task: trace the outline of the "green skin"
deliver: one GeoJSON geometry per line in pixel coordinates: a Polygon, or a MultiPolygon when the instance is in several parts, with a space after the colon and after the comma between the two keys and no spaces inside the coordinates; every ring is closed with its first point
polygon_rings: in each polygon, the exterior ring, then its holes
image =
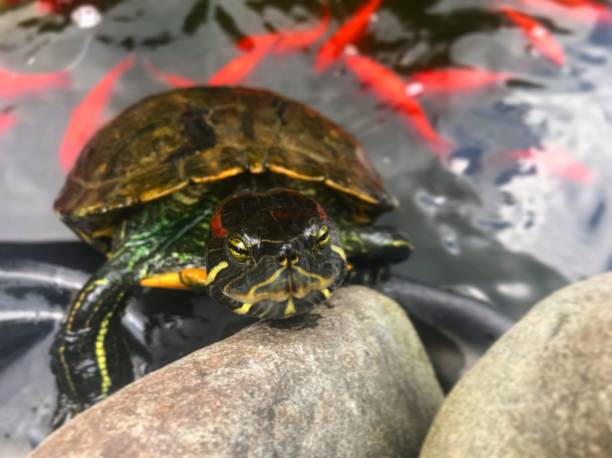
{"type": "Polygon", "coordinates": [[[114,235],[112,253],[107,261],[86,283],[69,310],[67,318],[52,347],[52,366],[60,394],[53,425],[58,427],[78,412],[101,400],[134,379],[128,351],[121,335],[121,319],[131,292],[144,278],[194,268],[213,270],[218,265],[214,280],[201,281],[180,276],[183,286],[205,291],[214,299],[232,308],[235,312],[264,319],[277,319],[307,312],[318,303],[323,302],[344,280],[347,273],[347,260],[352,266],[347,280],[359,283],[374,283],[378,274],[390,263],[404,261],[411,253],[411,245],[402,235],[391,229],[346,222],[345,206],[325,201],[326,213],[316,201],[294,190],[276,189],[261,193],[247,192],[231,193],[223,202],[214,191],[199,195],[197,190],[190,189],[145,205],[120,225],[114,235]]]}

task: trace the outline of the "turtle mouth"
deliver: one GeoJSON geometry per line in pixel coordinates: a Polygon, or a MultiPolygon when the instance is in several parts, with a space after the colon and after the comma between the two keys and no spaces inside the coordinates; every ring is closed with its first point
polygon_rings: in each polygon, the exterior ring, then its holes
{"type": "Polygon", "coordinates": [[[279,268],[259,281],[250,281],[244,276],[235,279],[224,287],[223,293],[235,303],[234,312],[245,315],[269,319],[287,318],[294,315],[308,312],[317,304],[322,302],[331,295],[331,291],[341,282],[344,276],[341,271],[334,271],[330,276],[307,271],[300,266],[292,266],[279,268]]]}
{"type": "Polygon", "coordinates": [[[245,303],[256,303],[265,300],[269,300],[277,302],[287,301],[290,299],[303,299],[312,291],[323,291],[331,286],[334,282],[335,278],[322,276],[315,273],[309,272],[298,266],[282,267],[274,272],[262,281],[249,283],[250,286],[246,290],[238,286],[244,279],[241,277],[228,284],[223,293],[237,302],[245,303]]]}
{"type": "Polygon", "coordinates": [[[304,298],[300,299],[290,296],[285,300],[280,302],[266,299],[253,303],[241,303],[238,307],[233,309],[235,313],[263,319],[276,320],[289,318],[297,315],[301,315],[309,312],[318,304],[322,302],[329,296],[321,291],[314,290],[307,294],[304,298]]]}

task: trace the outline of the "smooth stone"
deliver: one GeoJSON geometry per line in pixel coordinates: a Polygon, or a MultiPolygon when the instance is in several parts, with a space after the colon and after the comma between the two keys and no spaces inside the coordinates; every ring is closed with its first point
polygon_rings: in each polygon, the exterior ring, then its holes
{"type": "Polygon", "coordinates": [[[417,456],[428,428],[442,400],[442,394],[423,346],[405,313],[395,302],[376,292],[362,287],[348,287],[337,291],[330,300],[331,307],[322,306],[306,317],[279,322],[261,322],[247,328],[233,336],[196,352],[137,381],[80,415],[47,438],[30,456],[51,458],[130,456],[135,457],[243,457],[276,456],[309,457],[317,456],[356,457],[417,456]]]}
{"type": "Polygon", "coordinates": [[[612,457],[612,273],[607,273],[562,289],[540,302],[487,352],[454,388],[438,413],[423,447],[421,458],[498,458],[612,457]]]}

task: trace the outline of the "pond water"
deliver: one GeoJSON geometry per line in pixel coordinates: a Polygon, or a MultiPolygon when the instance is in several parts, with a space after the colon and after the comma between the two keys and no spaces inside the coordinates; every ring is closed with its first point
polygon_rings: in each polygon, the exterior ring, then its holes
{"type": "Polygon", "coordinates": [[[0,0],[0,242],[44,242],[76,239],[54,214],[51,207],[78,146],[93,128],[145,96],[191,82],[205,83],[227,64],[253,51],[236,46],[245,37],[281,31],[312,30],[322,23],[327,7],[331,16],[323,35],[306,46],[279,52],[270,47],[249,64],[254,66],[239,84],[269,89],[311,105],[356,136],[402,206],[381,220],[406,230],[418,248],[411,260],[395,271],[437,285],[449,287],[485,300],[509,317],[518,318],[538,299],[565,284],[612,268],[612,215],[608,207],[612,194],[612,152],[609,145],[612,127],[612,19],[605,3],[585,0],[413,0],[384,0],[340,57],[322,72],[314,69],[322,45],[368,1],[189,0],[39,1],[0,0]],[[372,87],[389,81],[390,75],[402,81],[409,97],[421,106],[437,135],[448,142],[443,152],[423,138],[423,119],[400,112],[402,104],[372,87]],[[503,79],[467,88],[477,71],[486,76],[503,74],[503,79]],[[367,75],[356,73],[353,56],[364,57],[367,75]],[[449,73],[456,68],[475,70],[469,74],[449,73]]]}
{"type": "MultiPolygon", "coordinates": [[[[509,79],[472,90],[455,87],[459,78],[442,83],[445,90],[422,94],[418,99],[436,131],[454,144],[443,161],[391,106],[362,84],[341,59],[323,72],[313,70],[320,45],[354,14],[364,1],[329,1],[331,20],[323,38],[307,47],[284,53],[267,53],[241,84],[271,89],[315,107],[358,137],[402,206],[384,220],[407,230],[417,246],[415,256],[398,271],[434,284],[450,286],[487,299],[512,316],[519,316],[537,299],[565,283],[606,270],[612,265],[611,215],[608,206],[611,195],[612,155],[608,148],[612,124],[612,26],[607,15],[585,0],[528,0],[500,2],[465,0],[383,2],[350,49],[387,67],[407,82],[416,73],[459,67],[510,73],[509,79]],[[547,56],[502,9],[503,4],[523,12],[541,23],[565,55],[562,65],[547,56]]],[[[65,70],[57,79],[12,85],[5,75],[0,90],[0,190],[3,221],[0,227],[0,241],[40,241],[74,239],[74,235],[61,224],[52,211],[52,203],[64,180],[60,152],[73,111],[106,75],[106,87],[98,91],[99,124],[141,98],[170,87],[159,75],[163,72],[205,83],[215,72],[244,52],[235,43],[246,36],[281,30],[304,30],[316,26],[324,14],[324,3],[292,1],[137,0],[88,2],[54,1],[25,2],[1,0],[0,27],[0,66],[3,73],[51,74],[65,70]],[[116,70],[109,83],[109,71],[116,70]]]]}

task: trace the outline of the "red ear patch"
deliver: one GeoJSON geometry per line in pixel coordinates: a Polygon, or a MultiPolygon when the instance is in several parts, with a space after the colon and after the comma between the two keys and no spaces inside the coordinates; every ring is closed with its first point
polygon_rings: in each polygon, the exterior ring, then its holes
{"type": "Polygon", "coordinates": [[[276,209],[272,211],[272,213],[273,217],[278,220],[286,220],[291,218],[293,216],[288,212],[289,211],[276,209]]]}
{"type": "Polygon", "coordinates": [[[329,218],[322,206],[320,204],[316,203],[317,211],[319,215],[322,220],[326,220],[329,219],[329,218]]]}
{"type": "Polygon", "coordinates": [[[221,215],[219,211],[216,211],[211,220],[211,230],[213,235],[218,238],[224,237],[227,235],[227,231],[222,223],[221,215]]]}

